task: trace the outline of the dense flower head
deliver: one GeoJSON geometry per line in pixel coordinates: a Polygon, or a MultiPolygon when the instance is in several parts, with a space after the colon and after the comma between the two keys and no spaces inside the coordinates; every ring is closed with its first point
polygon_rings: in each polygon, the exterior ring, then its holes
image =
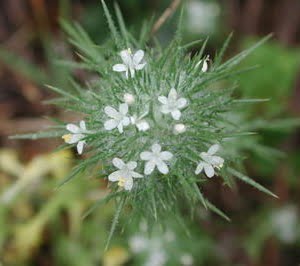
{"type": "MultiPolygon", "coordinates": [[[[78,153],[82,154],[84,146],[86,154],[78,164],[67,180],[86,170],[88,175],[93,168],[97,169],[98,177],[107,180],[112,197],[118,199],[120,209],[125,202],[132,206],[132,211],[148,220],[156,221],[160,217],[180,209],[183,197],[193,206],[197,201],[226,218],[228,218],[203,196],[198,186],[202,182],[215,181],[206,177],[222,178],[226,184],[230,184],[233,177],[238,178],[273,196],[271,192],[240,172],[240,167],[242,159],[241,152],[246,146],[249,150],[253,145],[239,140],[243,137],[247,138],[249,128],[245,117],[240,115],[242,101],[234,98],[232,85],[225,79],[235,75],[234,67],[255,48],[251,48],[221,64],[224,51],[213,60],[204,54],[205,42],[199,53],[192,56],[188,53],[187,46],[182,46],[178,38],[162,49],[154,44],[149,45],[149,40],[143,35],[136,39],[126,31],[118,31],[113,23],[109,23],[114,40],[103,44],[100,50],[91,42],[83,42],[77,39],[71,41],[79,49],[84,62],[83,67],[99,75],[99,80],[82,84],[73,82],[73,87],[69,91],[57,88],[52,88],[63,96],[56,103],[70,111],[78,112],[85,122],[81,121],[79,126],[70,123],[60,129],[61,135],[67,144],[76,144],[78,153]]],[[[69,34],[77,30],[68,25],[69,34]]]]}

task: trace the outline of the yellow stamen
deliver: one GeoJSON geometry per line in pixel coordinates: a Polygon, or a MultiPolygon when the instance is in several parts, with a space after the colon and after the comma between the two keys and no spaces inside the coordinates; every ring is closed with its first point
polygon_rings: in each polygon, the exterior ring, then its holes
{"type": "Polygon", "coordinates": [[[63,135],[62,138],[62,140],[63,138],[65,142],[69,142],[71,140],[72,136],[71,134],[65,134],[67,135],[63,135]]]}
{"type": "Polygon", "coordinates": [[[131,48],[129,48],[127,49],[129,54],[132,54],[131,48]]]}
{"type": "Polygon", "coordinates": [[[223,164],[219,164],[221,165],[217,165],[216,168],[220,170],[223,166],[223,164]]]}
{"type": "Polygon", "coordinates": [[[121,177],[122,178],[119,178],[118,186],[123,187],[124,187],[126,179],[125,181],[125,178],[121,177]]]}

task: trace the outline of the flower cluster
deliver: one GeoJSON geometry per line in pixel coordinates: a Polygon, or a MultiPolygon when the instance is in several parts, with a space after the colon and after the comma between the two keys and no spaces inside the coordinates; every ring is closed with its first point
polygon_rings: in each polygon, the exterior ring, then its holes
{"type": "MultiPolygon", "coordinates": [[[[106,131],[118,130],[119,134],[123,134],[126,127],[132,125],[136,127],[138,131],[144,132],[151,129],[149,122],[151,120],[147,118],[149,113],[147,112],[140,116],[136,114],[129,115],[129,106],[133,107],[135,103],[135,95],[126,92],[123,96],[123,102],[116,108],[109,106],[104,107],[104,112],[108,118],[104,123],[104,127],[106,131]]],[[[156,168],[160,173],[165,175],[169,173],[169,164],[175,156],[169,151],[163,151],[160,143],[154,142],[151,147],[151,151],[142,151],[139,156],[142,161],[145,161],[144,170],[144,175],[150,175],[156,168]]],[[[118,182],[118,186],[130,191],[133,187],[133,178],[143,178],[144,176],[138,173],[133,170],[138,167],[138,162],[132,161],[125,163],[121,158],[113,158],[112,163],[118,170],[112,173],[108,176],[108,180],[112,182],[118,182]]],[[[182,111],[186,109],[189,105],[187,99],[179,95],[176,89],[172,87],[167,96],[163,95],[159,95],[156,100],[159,105],[159,112],[163,115],[171,116],[174,121],[179,121],[182,115],[182,111]]],[[[144,60],[145,51],[139,50],[133,54],[130,48],[120,52],[120,56],[124,64],[117,64],[112,67],[112,70],[118,72],[125,72],[125,79],[134,78],[136,70],[142,70],[147,64],[144,60]]],[[[219,150],[219,145],[215,144],[209,148],[208,152],[203,152],[199,154],[201,159],[194,173],[199,175],[203,169],[208,178],[215,175],[215,168],[220,169],[224,162],[223,158],[213,155],[219,150]]],[[[64,135],[63,138],[67,143],[72,144],[77,143],[77,149],[79,154],[83,152],[83,147],[86,143],[84,139],[87,132],[84,121],[80,121],[80,127],[69,123],[66,128],[73,134],[64,135]]],[[[187,129],[183,123],[174,124],[173,135],[185,133],[187,129]]],[[[206,72],[208,68],[208,56],[204,60],[200,60],[198,64],[203,64],[202,68],[202,72],[206,72]]],[[[153,126],[155,127],[155,121],[152,121],[153,126]]]]}

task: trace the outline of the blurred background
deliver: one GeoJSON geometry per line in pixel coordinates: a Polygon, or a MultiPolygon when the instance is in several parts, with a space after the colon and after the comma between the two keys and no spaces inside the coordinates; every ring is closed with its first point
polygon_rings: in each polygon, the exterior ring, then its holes
{"type": "MultiPolygon", "coordinates": [[[[150,238],[143,223],[117,232],[109,249],[104,252],[104,247],[114,211],[113,204],[103,205],[82,221],[82,215],[91,204],[107,194],[105,183],[90,176],[77,178],[59,190],[55,190],[56,185],[70,171],[77,158],[73,150],[52,151],[61,143],[60,139],[44,139],[35,141],[7,139],[9,135],[45,129],[51,122],[44,117],[57,117],[65,121],[77,120],[76,116],[62,111],[44,102],[54,97],[43,85],[48,84],[63,88],[69,86],[67,77],[71,75],[80,80],[94,78],[83,71],[75,71],[59,64],[57,59],[74,58],[75,53],[59,26],[59,19],[78,21],[98,45],[109,36],[100,0],[0,0],[0,262],[1,266],[17,265],[68,266],[166,265],[291,266],[300,265],[300,128],[282,125],[280,129],[262,129],[259,136],[261,143],[284,152],[277,154],[277,160],[268,157],[268,153],[257,156],[247,154],[246,167],[250,176],[277,194],[279,199],[270,198],[248,186],[240,183],[233,191],[216,180],[205,184],[204,192],[207,197],[232,218],[230,223],[201,209],[197,210],[192,224],[187,217],[189,235],[173,221],[169,221],[166,233],[162,234],[158,228],[150,238]]],[[[269,102],[259,104],[247,111],[250,116],[268,119],[299,117],[300,110],[300,0],[187,0],[184,15],[184,42],[210,37],[206,53],[212,58],[230,32],[235,34],[227,54],[227,58],[247,47],[269,33],[274,33],[273,38],[254,52],[243,64],[248,66],[259,65],[257,69],[238,77],[239,88],[237,94],[244,97],[261,98],[270,98],[269,102]]],[[[147,18],[157,17],[171,4],[172,0],[118,0],[128,26],[134,33],[147,18]]],[[[178,16],[178,11],[160,28],[157,36],[164,46],[171,39],[175,30],[178,16]]],[[[200,47],[196,45],[190,48],[192,53],[196,52],[200,47]]],[[[113,1],[107,0],[107,5],[113,9],[113,1]]]]}

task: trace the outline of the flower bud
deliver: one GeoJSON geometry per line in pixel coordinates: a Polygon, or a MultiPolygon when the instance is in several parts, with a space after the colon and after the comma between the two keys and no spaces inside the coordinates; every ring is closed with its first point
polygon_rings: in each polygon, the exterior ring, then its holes
{"type": "Polygon", "coordinates": [[[174,133],[176,134],[180,134],[185,132],[186,130],[186,126],[183,124],[176,124],[174,127],[174,133]]]}
{"type": "Polygon", "coordinates": [[[124,102],[128,104],[129,105],[133,104],[135,100],[135,99],[134,95],[127,93],[125,93],[124,96],[124,102]]]}

